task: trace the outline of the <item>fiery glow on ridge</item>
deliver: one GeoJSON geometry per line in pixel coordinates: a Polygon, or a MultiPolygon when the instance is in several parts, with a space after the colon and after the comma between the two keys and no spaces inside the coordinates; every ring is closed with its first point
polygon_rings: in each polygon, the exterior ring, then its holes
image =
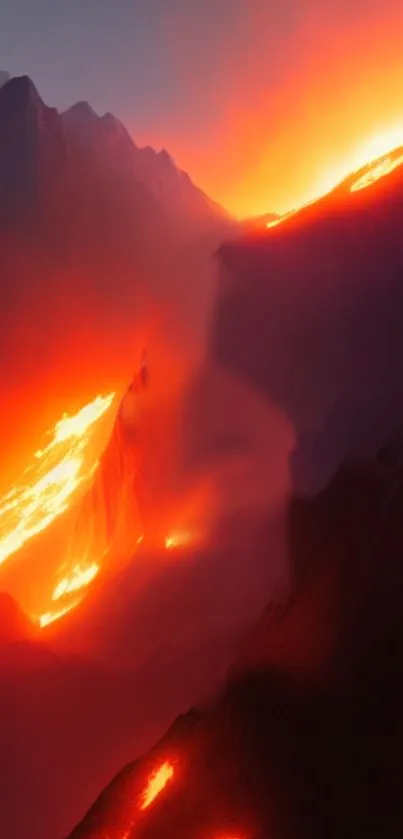
{"type": "Polygon", "coordinates": [[[170,762],[166,761],[156,770],[151,774],[149,778],[141,800],[140,809],[144,810],[148,808],[158,796],[168,783],[174,777],[174,770],[173,766],[170,762]]]}
{"type": "Polygon", "coordinates": [[[391,156],[386,157],[381,160],[374,163],[358,180],[354,182],[350,188],[350,191],[357,191],[369,187],[377,180],[387,175],[403,163],[403,154],[402,154],[393,159],[391,156]]]}
{"type": "Polygon", "coordinates": [[[29,540],[46,529],[53,521],[65,511],[72,496],[80,485],[91,476],[96,468],[96,462],[85,470],[84,465],[85,454],[95,425],[111,406],[115,393],[104,396],[98,396],[72,416],[66,414],[55,424],[49,444],[43,449],[35,452],[35,460],[25,471],[20,482],[15,484],[0,500],[0,565],[19,550],[29,540]]]}
{"type": "MultiPolygon", "coordinates": [[[[295,214],[299,210],[293,210],[282,215],[277,219],[267,223],[266,228],[269,229],[276,227],[283,222],[295,214]]],[[[302,209],[302,207],[301,207],[297,209],[302,209]]]]}

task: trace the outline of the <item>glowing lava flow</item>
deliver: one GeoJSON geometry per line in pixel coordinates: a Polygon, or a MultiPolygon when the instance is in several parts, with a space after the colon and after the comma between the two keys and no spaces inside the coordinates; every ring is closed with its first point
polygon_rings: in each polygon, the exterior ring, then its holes
{"type": "Polygon", "coordinates": [[[50,442],[44,449],[35,453],[35,461],[25,472],[20,483],[14,485],[10,491],[0,499],[0,565],[23,546],[29,540],[44,530],[67,509],[69,500],[78,487],[94,473],[97,463],[85,469],[84,464],[85,453],[95,425],[111,406],[115,393],[104,396],[98,396],[72,416],[65,415],[55,424],[50,442]]]}
{"type": "Polygon", "coordinates": [[[369,186],[379,179],[387,175],[403,163],[403,153],[394,159],[389,156],[377,162],[368,169],[358,180],[354,182],[350,188],[350,191],[357,191],[365,188],[369,186]]]}
{"type": "Polygon", "coordinates": [[[52,600],[56,601],[65,596],[88,586],[96,576],[100,570],[100,566],[94,562],[87,567],[82,569],[80,565],[75,565],[67,576],[62,579],[56,587],[52,595],[52,600]]]}
{"type": "Polygon", "coordinates": [[[267,229],[271,229],[276,227],[298,212],[298,209],[302,209],[302,207],[301,207],[296,210],[293,210],[285,213],[279,217],[279,218],[267,223],[266,228],[267,229]]]}
{"type": "Polygon", "coordinates": [[[58,610],[59,611],[45,613],[39,617],[39,625],[42,629],[47,626],[56,621],[64,616],[74,608],[81,601],[76,601],[63,608],[58,610]]]}
{"type": "Polygon", "coordinates": [[[144,810],[148,808],[158,796],[168,783],[174,777],[174,769],[171,763],[165,761],[156,771],[152,773],[149,779],[145,790],[143,794],[140,809],[144,810]]]}

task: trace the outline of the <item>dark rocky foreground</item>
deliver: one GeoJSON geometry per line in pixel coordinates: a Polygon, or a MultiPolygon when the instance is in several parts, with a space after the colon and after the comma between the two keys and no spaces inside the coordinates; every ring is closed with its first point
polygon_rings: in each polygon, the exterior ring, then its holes
{"type": "Polygon", "coordinates": [[[151,752],[125,768],[107,788],[68,839],[138,839],[225,837],[252,839],[315,837],[402,836],[403,826],[400,767],[403,741],[403,618],[401,606],[403,576],[402,543],[403,475],[398,465],[385,458],[372,463],[356,462],[342,468],[327,489],[313,501],[294,500],[289,507],[289,536],[295,574],[293,595],[286,606],[268,608],[222,692],[209,706],[180,718],[151,752]],[[150,774],[169,761],[174,774],[148,809],[140,808],[150,774]]]}

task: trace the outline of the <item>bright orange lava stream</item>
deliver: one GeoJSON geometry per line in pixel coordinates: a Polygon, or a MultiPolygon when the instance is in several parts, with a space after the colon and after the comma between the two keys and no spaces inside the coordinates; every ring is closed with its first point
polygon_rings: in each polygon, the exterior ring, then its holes
{"type": "Polygon", "coordinates": [[[74,566],[68,576],[62,579],[56,587],[52,595],[52,600],[55,601],[71,593],[79,590],[89,585],[98,573],[100,570],[100,566],[94,562],[88,566],[89,567],[82,569],[79,564],[74,566]]]}
{"type": "Polygon", "coordinates": [[[104,396],[98,396],[73,416],[64,415],[56,424],[52,432],[51,440],[45,448],[35,453],[35,460],[24,473],[20,482],[14,485],[10,491],[0,499],[0,565],[23,546],[27,541],[44,530],[59,516],[66,510],[73,494],[81,484],[91,476],[97,467],[97,462],[85,471],[84,466],[84,457],[96,423],[110,407],[115,395],[114,393],[104,396]]]}
{"type": "MultiPolygon", "coordinates": [[[[356,166],[351,170],[354,172],[361,172],[360,176],[349,187],[350,192],[358,191],[370,186],[380,179],[386,176],[403,164],[403,153],[393,156],[396,150],[389,151],[383,156],[377,156],[377,158],[369,157],[370,162],[365,164],[361,162],[361,166],[356,166]]],[[[269,229],[275,228],[304,208],[318,201],[334,189],[338,184],[342,183],[343,179],[340,175],[339,180],[331,180],[332,184],[331,188],[320,194],[314,199],[301,205],[295,209],[287,212],[272,221],[267,223],[266,228],[269,229]]],[[[402,135],[398,138],[402,141],[402,135]]],[[[374,151],[376,147],[374,144],[374,151]]]]}
{"type": "Polygon", "coordinates": [[[44,613],[39,619],[39,624],[41,628],[45,627],[56,621],[64,616],[77,606],[80,600],[78,600],[57,611],[44,613]]]}
{"type": "Polygon", "coordinates": [[[377,180],[387,175],[403,163],[403,153],[394,159],[389,156],[381,160],[374,163],[358,180],[354,182],[350,188],[350,191],[357,191],[367,187],[374,183],[377,180]]]}
{"type": "Polygon", "coordinates": [[[144,810],[148,808],[158,796],[168,783],[174,777],[174,769],[171,763],[165,761],[156,771],[152,773],[149,779],[145,790],[143,794],[140,809],[144,810]]]}
{"type": "MultiPolygon", "coordinates": [[[[299,210],[294,210],[281,215],[279,218],[267,223],[266,228],[269,229],[276,227],[283,222],[296,213],[299,210]]],[[[303,209],[301,208],[303,207],[299,208],[297,209],[303,209]]]]}

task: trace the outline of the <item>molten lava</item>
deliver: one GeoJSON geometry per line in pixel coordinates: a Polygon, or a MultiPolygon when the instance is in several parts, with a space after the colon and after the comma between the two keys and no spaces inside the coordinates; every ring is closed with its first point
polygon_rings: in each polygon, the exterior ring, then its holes
{"type": "Polygon", "coordinates": [[[387,175],[403,163],[403,154],[401,154],[395,158],[388,156],[379,161],[375,162],[358,180],[354,182],[350,188],[351,192],[360,190],[368,187],[374,183],[377,180],[387,175]]]}
{"type": "MultiPolygon", "coordinates": [[[[270,229],[276,227],[287,219],[295,214],[299,210],[294,210],[283,214],[279,218],[267,223],[266,228],[266,229],[270,229]]],[[[303,207],[299,208],[300,209],[303,207]]]]}
{"type": "Polygon", "coordinates": [[[96,424],[111,406],[115,393],[104,396],[98,396],[72,416],[65,415],[55,424],[50,441],[44,449],[35,452],[35,460],[26,470],[21,479],[0,501],[0,565],[4,562],[28,541],[44,530],[59,516],[66,510],[73,495],[81,484],[91,477],[97,466],[97,461],[85,469],[85,455],[96,424]]]}
{"type": "Polygon", "coordinates": [[[53,612],[49,612],[45,613],[39,617],[39,624],[41,628],[43,628],[60,619],[77,606],[80,600],[76,600],[78,601],[73,602],[63,608],[53,612]]]}
{"type": "Polygon", "coordinates": [[[141,811],[147,809],[159,795],[166,786],[172,779],[174,775],[174,770],[173,765],[169,762],[165,762],[149,776],[148,782],[143,794],[140,806],[141,811]]]}
{"type": "Polygon", "coordinates": [[[75,565],[71,570],[69,574],[62,579],[56,587],[52,595],[52,600],[56,601],[71,593],[86,587],[91,583],[100,570],[100,565],[94,562],[87,567],[82,569],[80,565],[75,565]]]}

